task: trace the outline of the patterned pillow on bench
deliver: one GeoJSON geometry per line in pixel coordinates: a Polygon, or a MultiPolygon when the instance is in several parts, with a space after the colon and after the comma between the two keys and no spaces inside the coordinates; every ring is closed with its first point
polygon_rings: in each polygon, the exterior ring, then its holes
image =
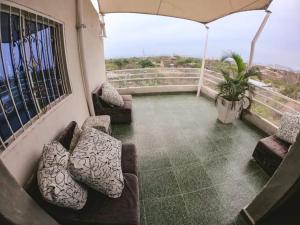
{"type": "Polygon", "coordinates": [[[48,202],[57,206],[71,208],[77,210],[82,209],[86,203],[87,199],[87,190],[80,184],[75,181],[71,176],[67,169],[67,165],[69,158],[69,154],[65,148],[58,142],[52,142],[52,143],[45,145],[43,151],[42,156],[40,160],[37,174],[37,178],[39,189],[44,199],[48,202]]]}
{"type": "Polygon", "coordinates": [[[282,116],[281,120],[280,125],[276,134],[276,136],[282,140],[287,142],[291,144],[295,143],[297,136],[300,130],[300,113],[293,114],[291,113],[286,113],[282,116]]]}
{"type": "Polygon", "coordinates": [[[73,152],[71,153],[69,161],[68,168],[72,176],[77,180],[84,183],[91,188],[104,194],[112,198],[117,198],[121,196],[124,186],[124,180],[121,165],[121,151],[122,145],[120,141],[96,129],[87,127],[82,133],[77,145],[73,152]]]}
{"type": "Polygon", "coordinates": [[[124,106],[124,102],[122,97],[118,92],[110,83],[106,82],[104,82],[102,86],[102,95],[100,96],[103,101],[112,105],[122,107],[124,106]]]}

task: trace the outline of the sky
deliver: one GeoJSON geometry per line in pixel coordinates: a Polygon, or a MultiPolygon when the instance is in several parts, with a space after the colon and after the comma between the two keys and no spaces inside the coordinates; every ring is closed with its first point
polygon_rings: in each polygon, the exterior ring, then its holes
{"type": "MultiPolygon", "coordinates": [[[[105,47],[105,58],[111,58],[170,55],[177,55],[197,57],[202,57],[203,53],[205,33],[205,28],[203,24],[187,20],[167,17],[136,14],[106,14],[105,18],[107,37],[104,41],[105,47]]],[[[278,65],[300,71],[300,0],[274,0],[269,8],[272,13],[266,26],[257,42],[254,60],[254,64],[278,66],[278,65]]],[[[252,11],[234,14],[220,19],[209,24],[209,37],[207,54],[208,58],[213,58],[218,59],[225,53],[229,51],[239,52],[247,62],[249,55],[251,42],[265,15],[265,11],[252,11]]]]}

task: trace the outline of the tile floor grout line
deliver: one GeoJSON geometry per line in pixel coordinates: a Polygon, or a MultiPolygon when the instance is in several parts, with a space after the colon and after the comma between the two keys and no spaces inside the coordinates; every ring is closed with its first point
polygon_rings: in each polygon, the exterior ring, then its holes
{"type": "Polygon", "coordinates": [[[144,201],[157,200],[167,198],[180,197],[178,196],[182,195],[182,193],[178,193],[180,194],[168,195],[157,197],[155,197],[143,199],[144,201]]]}
{"type": "Polygon", "coordinates": [[[203,164],[203,162],[201,162],[201,160],[197,159],[200,161],[194,162],[189,163],[178,165],[176,165],[171,162],[173,161],[169,159],[171,166],[158,168],[146,170],[141,170],[141,172],[151,172],[161,170],[175,168],[181,168],[186,166],[190,166],[198,164],[203,164]]]}
{"type": "MultiPolygon", "coordinates": [[[[176,171],[175,173],[174,168],[172,168],[172,172],[174,173],[175,179],[179,189],[180,193],[180,195],[184,203],[185,210],[188,218],[189,222],[191,222],[189,215],[190,215],[186,202],[183,196],[183,193],[180,186],[178,179],[176,175],[176,171]]],[[[171,163],[172,165],[172,162],[171,163]]]]}
{"type": "MultiPolygon", "coordinates": [[[[176,172],[173,170],[176,169],[176,168],[170,157],[168,152],[166,152],[166,153],[171,165],[171,169],[173,173],[177,184],[180,192],[181,193],[175,196],[178,197],[176,196],[180,197],[179,196],[181,197],[184,204],[184,209],[185,207],[186,214],[188,218],[189,222],[191,222],[190,217],[189,219],[189,214],[190,214],[185,201],[183,195],[183,193],[180,186],[178,179],[176,175],[176,172]]],[[[160,199],[162,198],[157,198],[160,199]]]]}
{"type": "MultiPolygon", "coordinates": [[[[194,162],[182,165],[181,165],[178,167],[175,166],[173,162],[169,159],[171,164],[171,166],[169,167],[157,169],[155,169],[143,171],[141,172],[151,172],[166,169],[170,169],[174,174],[176,182],[179,188],[180,194],[171,195],[161,196],[162,197],[147,198],[144,200],[149,199],[158,199],[166,197],[176,197],[180,195],[184,195],[194,193],[205,190],[215,187],[223,185],[227,183],[227,181],[226,181],[219,183],[208,186],[191,191],[187,192],[183,192],[180,187],[179,182],[176,176],[176,171],[175,173],[174,169],[186,166],[195,165],[200,164],[198,163],[202,164],[202,162],[194,162]]],[[[142,187],[142,183],[141,181],[141,185],[142,187]]],[[[168,154],[167,155],[168,157],[168,154]]]]}
{"type": "Polygon", "coordinates": [[[143,199],[144,201],[147,200],[156,200],[164,198],[168,198],[177,197],[181,195],[185,195],[194,193],[199,192],[215,187],[227,184],[230,184],[226,182],[221,182],[223,183],[220,183],[209,186],[202,188],[197,189],[193,191],[186,192],[182,192],[178,194],[171,195],[167,195],[158,197],[147,198],[143,199]]]}
{"type": "MultiPolygon", "coordinates": [[[[174,169],[186,166],[196,165],[200,163],[201,164],[203,163],[201,162],[194,162],[186,164],[185,164],[178,166],[178,167],[173,164],[171,160],[170,159],[170,164],[171,162],[172,166],[163,168],[140,171],[143,172],[151,172],[160,170],[169,169],[173,171],[176,179],[177,184],[179,185],[179,184],[178,180],[175,173],[174,169]]],[[[192,191],[186,192],[182,192],[181,188],[179,186],[180,190],[180,191],[183,195],[197,192],[211,188],[223,185],[227,183],[228,183],[228,181],[224,181],[224,182],[219,183],[208,186],[202,188],[196,189],[192,191]]],[[[169,195],[165,196],[161,196],[164,197],[168,197],[179,196],[177,195],[169,195]]],[[[146,198],[149,199],[153,199],[160,198],[162,197],[157,197],[153,198],[146,198]]],[[[237,179],[239,178],[235,179],[233,180],[239,180],[237,179]]],[[[249,174],[251,174],[250,172],[249,174]]]]}
{"type": "MultiPolygon", "coordinates": [[[[195,161],[194,163],[189,163],[177,166],[175,166],[175,163],[168,157],[171,165],[170,167],[166,167],[162,168],[146,170],[140,170],[140,174],[145,173],[147,174],[148,171],[171,170],[174,174],[176,181],[176,182],[179,187],[180,194],[171,195],[167,196],[163,196],[152,198],[147,198],[140,201],[143,203],[143,208],[145,215],[145,223],[148,224],[147,217],[147,213],[149,218],[149,216],[152,212],[150,211],[146,212],[145,201],[147,201],[153,199],[159,199],[175,197],[180,196],[184,199],[183,197],[184,195],[202,191],[222,185],[230,184],[230,181],[224,181],[219,183],[217,182],[206,187],[197,189],[189,192],[182,192],[182,191],[179,184],[179,177],[175,175],[177,174],[175,172],[176,168],[181,168],[185,166],[194,164],[195,166],[195,161]]],[[[199,162],[196,162],[197,164],[201,164],[205,163],[205,156],[201,157],[201,154],[200,154],[193,149],[192,150],[199,162]]],[[[134,101],[134,103],[135,107],[133,108],[135,112],[139,111],[139,109],[140,109],[138,104],[142,104],[143,101],[144,103],[144,98],[140,98],[139,101],[134,101]]],[[[216,154],[212,154],[207,158],[212,158],[209,160],[214,160],[216,157],[221,156],[226,156],[224,152],[222,154],[222,151],[217,151],[216,154]]],[[[233,179],[236,180],[244,179],[247,175],[242,174],[238,173],[237,177],[234,176],[233,179]]],[[[188,132],[185,132],[181,130],[179,130],[182,136],[183,133],[185,141],[189,140],[188,132]]],[[[136,143],[138,146],[140,142],[138,142],[137,133],[135,132],[136,133],[132,135],[135,136],[136,143]]],[[[135,119],[143,119],[143,117],[141,113],[137,114],[141,116],[135,119]]],[[[253,190],[255,189],[254,185],[253,185],[248,188],[250,189],[254,192],[253,190]]],[[[168,126],[162,128],[162,130],[167,132],[168,126]]],[[[154,124],[150,125],[154,128],[158,126],[160,125],[158,124],[159,125],[154,124]]],[[[142,191],[144,186],[142,180],[141,181],[141,187],[142,191]]],[[[148,103],[153,100],[154,99],[151,99],[146,101],[148,103]]],[[[249,133],[251,131],[249,128],[248,130],[244,131],[249,133]]],[[[139,136],[143,136],[144,135],[143,131],[142,133],[138,135],[139,136]]],[[[233,224],[237,225],[237,221],[233,221],[233,224]]],[[[250,135],[254,137],[254,133],[250,133],[250,135]]],[[[199,147],[200,149],[199,145],[192,145],[195,147],[199,147]]],[[[165,99],[160,99],[159,103],[164,101],[161,101],[165,99]]],[[[185,120],[181,120],[181,122],[185,123],[185,120]]],[[[221,194],[220,189],[217,194],[221,194]]],[[[187,206],[186,202],[184,200],[185,206],[186,207],[187,206]]],[[[148,107],[143,107],[147,110],[148,107]]],[[[223,149],[220,147],[218,147],[218,149],[223,149]]],[[[192,115],[196,115],[194,112],[192,115]]],[[[140,129],[134,129],[137,131],[140,129]]],[[[223,144],[219,145],[217,146],[223,146],[221,145],[223,144]]],[[[216,188],[217,190],[221,188],[216,188]]],[[[169,152],[168,151],[168,156],[169,156],[169,152]]],[[[169,110],[170,106],[169,108],[166,110],[169,110]]],[[[141,126],[143,129],[141,130],[145,129],[141,126]]],[[[221,128],[219,129],[222,129],[222,125],[221,128]]],[[[257,134],[255,137],[258,136],[257,134]]],[[[197,143],[196,140],[195,143],[197,143]]],[[[193,102],[195,101],[190,101],[193,102]]],[[[156,104],[159,105],[161,104],[156,104]]],[[[164,118],[159,118],[162,119],[164,118]]],[[[140,120],[136,121],[137,122],[140,120]]],[[[141,124],[143,123],[138,123],[141,124]]],[[[214,177],[209,177],[212,178],[214,177]]]]}
{"type": "Polygon", "coordinates": [[[145,206],[145,202],[146,201],[142,200],[143,204],[143,209],[145,222],[146,224],[144,225],[147,225],[148,221],[147,223],[147,215],[145,206]]]}
{"type": "MultiPolygon", "coordinates": [[[[145,220],[146,225],[147,225],[147,217],[145,203],[144,199],[140,199],[138,200],[142,201],[144,214],[145,220]]],[[[140,176],[140,180],[139,178],[140,182],[141,190],[139,190],[142,196],[143,186],[142,180],[142,176],[141,172],[139,172],[140,176]]],[[[140,162],[139,157],[137,157],[138,163],[138,167],[140,167],[140,162]]],[[[140,217],[140,221],[141,223],[141,219],[140,217]]]]}
{"type": "Polygon", "coordinates": [[[141,172],[154,172],[160,170],[169,169],[173,167],[171,166],[167,166],[169,167],[163,167],[154,169],[144,170],[139,171],[141,172]]]}

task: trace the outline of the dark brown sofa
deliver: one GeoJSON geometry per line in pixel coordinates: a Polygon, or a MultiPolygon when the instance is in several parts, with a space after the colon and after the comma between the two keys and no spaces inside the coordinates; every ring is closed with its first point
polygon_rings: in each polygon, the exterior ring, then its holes
{"type": "MultiPolygon", "coordinates": [[[[62,225],[139,225],[139,188],[137,174],[137,158],[135,145],[131,144],[122,144],[122,167],[125,183],[125,187],[120,198],[113,199],[91,189],[88,189],[88,199],[86,204],[83,209],[77,211],[75,210],[59,207],[48,203],[43,199],[38,188],[36,177],[36,171],[28,183],[25,188],[31,197],[51,216],[62,225]]],[[[68,126],[57,139],[65,148],[69,149],[71,138],[77,122],[71,122],[68,126]]]]}
{"type": "Polygon", "coordinates": [[[287,153],[289,148],[291,144],[281,140],[274,135],[267,137],[260,140],[257,145],[253,153],[253,157],[262,168],[270,175],[272,175],[276,170],[280,164],[287,153]]]}
{"type": "Polygon", "coordinates": [[[123,107],[113,106],[103,101],[100,97],[102,94],[102,85],[101,85],[92,92],[92,96],[95,113],[97,115],[109,115],[111,118],[111,123],[115,124],[118,123],[131,123],[132,121],[132,96],[130,95],[122,95],[124,102],[125,103],[123,107]]]}

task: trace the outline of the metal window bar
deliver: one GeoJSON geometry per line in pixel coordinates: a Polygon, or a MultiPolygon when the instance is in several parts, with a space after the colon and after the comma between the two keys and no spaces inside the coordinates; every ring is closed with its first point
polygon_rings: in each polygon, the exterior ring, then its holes
{"type": "Polygon", "coordinates": [[[62,48],[62,44],[61,25],[44,17],[29,13],[20,9],[8,5],[0,4],[0,63],[3,68],[2,73],[3,88],[5,98],[9,99],[10,109],[14,111],[13,122],[9,119],[7,110],[4,107],[2,96],[0,99],[0,104],[1,116],[3,119],[4,136],[0,136],[0,149],[6,149],[11,142],[12,138],[15,140],[19,133],[25,130],[26,125],[29,121],[32,125],[33,118],[41,116],[42,109],[47,108],[67,94],[70,89],[68,81],[65,57],[65,54],[62,48]],[[1,30],[4,22],[6,29],[3,37],[1,30]],[[15,130],[14,123],[18,123],[16,132],[15,130]],[[49,77],[47,79],[45,73],[48,73],[49,77]],[[53,96],[49,95],[52,90],[53,96]],[[22,105],[22,112],[19,106],[22,105]],[[22,117],[26,115],[26,120],[22,117]],[[1,19],[4,14],[4,20],[1,19]],[[45,90],[42,88],[44,84],[45,90]],[[35,17],[35,22],[32,16],[35,17]],[[35,109],[34,113],[31,112],[35,109]]]}
{"type": "MultiPolygon", "coordinates": [[[[37,65],[38,65],[37,61],[34,56],[34,53],[32,43],[33,42],[35,41],[35,38],[32,37],[31,30],[31,25],[32,21],[31,16],[29,16],[29,20],[27,20],[28,22],[27,29],[28,33],[27,36],[29,47],[30,53],[30,57],[29,64],[31,65],[32,73],[36,82],[37,87],[37,91],[40,97],[41,101],[42,104],[40,108],[44,108],[47,104],[48,103],[44,104],[44,98],[43,93],[40,86],[38,77],[37,72],[37,65]]],[[[26,17],[25,19],[25,32],[26,30],[26,17]]]]}
{"type": "Polygon", "coordinates": [[[52,104],[48,90],[46,82],[46,80],[42,64],[42,55],[40,55],[40,51],[43,51],[39,49],[39,45],[38,28],[38,21],[37,16],[36,14],[35,21],[35,28],[36,34],[35,32],[36,41],[36,45],[38,62],[38,66],[42,75],[43,82],[45,90],[47,97],[49,107],[51,108],[52,104]]]}
{"type": "MultiPolygon", "coordinates": [[[[1,64],[2,62],[4,76],[7,84],[7,88],[9,93],[9,95],[13,104],[13,106],[16,112],[17,117],[20,123],[23,130],[24,130],[24,125],[21,119],[20,115],[16,106],[16,105],[11,89],[9,79],[6,68],[6,65],[3,57],[2,46],[2,26],[1,15],[0,18],[0,52],[1,64]]],[[[1,13],[2,6],[0,3],[0,11],[1,13]]],[[[3,111],[4,113],[6,112],[4,111],[3,111]]]]}
{"type": "Polygon", "coordinates": [[[54,42],[53,40],[55,53],[54,56],[55,61],[56,59],[57,65],[57,66],[59,73],[60,80],[63,92],[63,95],[67,94],[65,83],[63,77],[64,74],[63,73],[62,69],[61,60],[59,60],[58,47],[57,41],[58,42],[56,38],[57,36],[57,29],[59,29],[58,27],[54,26],[53,33],[54,42]]]}
{"type": "Polygon", "coordinates": [[[52,82],[51,75],[50,64],[48,52],[47,46],[45,46],[46,44],[46,38],[48,37],[45,37],[46,30],[45,26],[44,17],[42,18],[42,22],[43,30],[41,31],[42,41],[42,52],[44,60],[45,67],[47,68],[48,76],[48,78],[50,85],[51,90],[53,94],[53,102],[57,101],[56,100],[56,96],[52,82]]]}
{"type": "Polygon", "coordinates": [[[3,146],[4,151],[6,148],[6,146],[3,140],[2,139],[0,135],[0,144],[1,142],[0,151],[3,146]]]}
{"type": "Polygon", "coordinates": [[[19,24],[20,30],[19,28],[19,33],[21,48],[20,47],[22,56],[23,54],[24,60],[25,73],[29,88],[31,96],[32,96],[32,100],[34,104],[34,106],[38,116],[39,116],[40,108],[37,101],[36,96],[34,93],[33,84],[32,80],[27,67],[28,66],[27,63],[28,63],[26,54],[26,50],[24,45],[23,34],[24,36],[23,32],[24,30],[22,26],[22,11],[20,8],[19,13],[19,24]]]}
{"type": "Polygon", "coordinates": [[[61,99],[60,98],[60,93],[59,88],[57,84],[56,76],[56,72],[55,70],[56,68],[54,64],[56,64],[55,63],[52,56],[53,52],[51,41],[51,27],[49,21],[49,19],[46,20],[48,21],[44,23],[47,27],[47,28],[45,31],[45,42],[47,54],[48,61],[49,65],[49,69],[51,74],[51,79],[53,86],[55,92],[56,90],[57,94],[57,98],[55,95],[55,100],[61,99]],[[49,42],[50,40],[50,44],[49,42]]]}
{"type": "Polygon", "coordinates": [[[10,53],[12,64],[13,69],[15,77],[17,78],[17,83],[19,90],[23,103],[25,110],[30,122],[32,123],[32,118],[29,111],[24,95],[21,81],[19,75],[19,73],[16,68],[16,59],[14,53],[13,47],[14,45],[12,29],[12,16],[11,7],[9,7],[9,21],[10,45],[10,53]]]}
{"type": "MultiPolygon", "coordinates": [[[[59,47],[58,45],[59,56],[62,61],[64,59],[64,55],[62,54],[65,54],[61,51],[63,51],[63,46],[61,42],[62,40],[63,42],[63,35],[61,34],[61,30],[62,30],[59,26],[58,31],[58,41],[59,47]]],[[[63,63],[62,64],[62,69],[63,75],[62,73],[62,78],[64,81],[66,89],[68,92],[69,93],[71,92],[70,87],[71,86],[67,85],[68,83],[66,79],[67,71],[65,62],[63,63]]]]}
{"type": "Polygon", "coordinates": [[[46,42],[48,51],[48,58],[49,56],[52,62],[53,72],[53,76],[55,77],[53,77],[56,87],[58,95],[59,100],[62,95],[63,94],[60,94],[59,86],[57,81],[56,66],[56,62],[53,56],[54,55],[53,52],[53,47],[51,41],[51,29],[49,19],[47,21],[47,25],[49,29],[49,33],[48,31],[49,36],[50,37],[46,38],[46,42]],[[50,44],[49,42],[50,40],[50,44]],[[51,48],[51,52],[50,50],[51,48]],[[49,53],[50,51],[50,55],[49,53]]]}

